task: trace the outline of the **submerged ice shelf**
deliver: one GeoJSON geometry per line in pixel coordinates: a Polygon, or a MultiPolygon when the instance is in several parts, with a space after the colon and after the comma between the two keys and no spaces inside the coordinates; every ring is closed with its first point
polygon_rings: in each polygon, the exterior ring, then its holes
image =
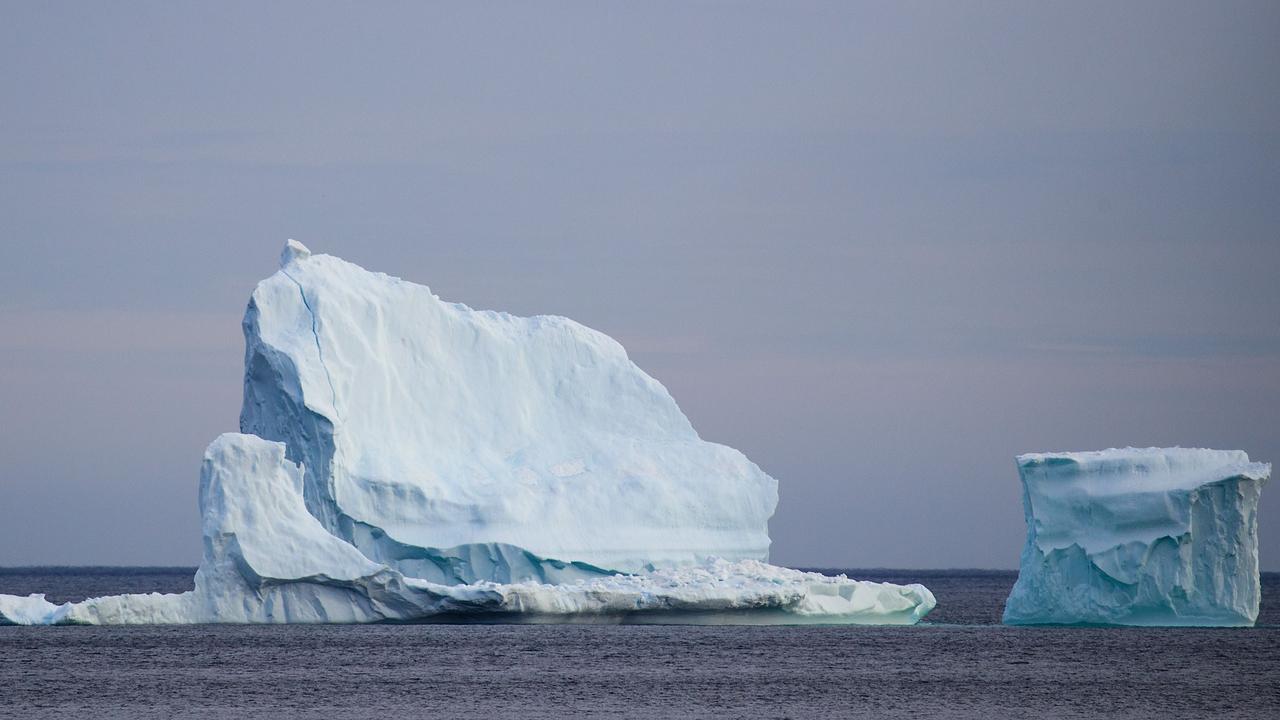
{"type": "Polygon", "coordinates": [[[1245,452],[1174,448],[1123,449],[1093,452],[1028,454],[1017,457],[1028,529],[1019,578],[1006,603],[1005,624],[1252,625],[1258,616],[1260,597],[1257,525],[1258,499],[1271,471],[1270,464],[1251,462],[1245,452]]]}
{"type": "Polygon", "coordinates": [[[635,366],[613,339],[562,317],[522,318],[443,302],[426,288],[318,254],[291,240],[281,256],[281,269],[255,289],[244,319],[246,349],[241,434],[225,434],[209,445],[201,471],[200,502],[204,550],[193,591],[176,595],[121,595],[54,606],[39,597],[0,596],[0,623],[374,622],[436,620],[911,624],[923,618],[936,604],[928,589],[823,576],[767,565],[767,523],[777,503],[776,482],[737,450],[701,440],[663,386],[635,366]]]}

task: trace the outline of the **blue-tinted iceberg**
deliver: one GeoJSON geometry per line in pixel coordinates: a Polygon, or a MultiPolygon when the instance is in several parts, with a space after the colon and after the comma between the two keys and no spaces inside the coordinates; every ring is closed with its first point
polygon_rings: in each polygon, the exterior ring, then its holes
{"type": "Polygon", "coordinates": [[[1248,626],[1256,621],[1260,599],[1257,529],[1257,502],[1271,469],[1269,464],[1251,462],[1245,452],[1198,449],[1127,448],[1092,452],[1028,454],[1017,457],[1028,531],[1018,579],[1007,601],[1003,619],[1007,624],[1088,624],[1248,626]]]}
{"type": "Polygon", "coordinates": [[[664,387],[630,362],[621,344],[562,316],[517,317],[443,302],[426,287],[368,271],[331,256],[312,256],[297,244],[286,249],[281,270],[257,286],[245,315],[246,373],[240,431],[286,444],[288,458],[307,468],[303,492],[309,512],[329,531],[371,559],[416,576],[440,580],[558,580],[561,571],[490,545],[514,546],[536,557],[569,558],[595,567],[626,571],[709,559],[764,559],[770,546],[766,523],[777,505],[777,482],[735,449],[701,440],[664,387]],[[481,572],[457,572],[457,556],[495,554],[497,563],[481,572]],[[454,548],[455,557],[441,558],[439,548],[454,548]]]}
{"type": "Polygon", "coordinates": [[[199,490],[205,551],[193,591],[178,595],[123,595],[54,606],[39,597],[0,596],[0,623],[356,622],[441,620],[914,624],[935,606],[927,588],[863,582],[767,565],[767,522],[777,503],[776,482],[737,450],[701,440],[663,386],[632,364],[618,342],[563,317],[521,318],[443,302],[426,288],[308,251],[291,240],[277,273],[257,286],[245,315],[246,361],[241,433],[222,435],[206,451],[199,490]]]}

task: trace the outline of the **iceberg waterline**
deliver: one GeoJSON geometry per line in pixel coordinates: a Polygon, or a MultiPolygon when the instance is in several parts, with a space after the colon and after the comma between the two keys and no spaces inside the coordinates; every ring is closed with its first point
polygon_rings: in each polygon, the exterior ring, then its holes
{"type": "Polygon", "coordinates": [[[219,436],[206,450],[200,478],[203,554],[193,591],[175,595],[119,595],[54,606],[41,597],[0,596],[0,623],[37,624],[371,622],[467,619],[521,622],[858,623],[911,625],[936,605],[925,586],[863,582],[767,565],[767,522],[777,503],[777,482],[735,449],[701,440],[663,386],[636,367],[614,340],[563,317],[522,318],[443,302],[426,288],[309,251],[292,240],[281,255],[281,269],[255,289],[245,316],[246,357],[241,432],[219,436]]]}
{"type": "Polygon", "coordinates": [[[1257,516],[1258,499],[1271,471],[1270,464],[1251,462],[1245,452],[1176,448],[1127,448],[1093,452],[1028,454],[1017,457],[1028,532],[1019,577],[1006,603],[1003,620],[1007,624],[1253,625],[1258,615],[1260,600],[1257,516]]]}

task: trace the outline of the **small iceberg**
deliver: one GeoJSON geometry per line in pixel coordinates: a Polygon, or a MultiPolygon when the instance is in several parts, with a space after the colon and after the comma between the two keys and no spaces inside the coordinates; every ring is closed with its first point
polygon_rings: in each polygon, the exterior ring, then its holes
{"type": "Polygon", "coordinates": [[[1172,448],[1123,449],[1088,452],[1028,454],[1017,457],[1028,533],[1018,579],[1006,603],[1003,619],[1006,624],[1085,624],[1183,626],[1252,626],[1258,616],[1260,600],[1257,511],[1260,494],[1270,475],[1271,465],[1251,461],[1243,451],[1172,448]]]}

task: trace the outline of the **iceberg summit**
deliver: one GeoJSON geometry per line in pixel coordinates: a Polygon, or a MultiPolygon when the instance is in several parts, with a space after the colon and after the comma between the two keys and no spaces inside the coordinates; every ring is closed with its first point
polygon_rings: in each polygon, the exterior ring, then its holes
{"type": "Polygon", "coordinates": [[[857,581],[768,565],[767,523],[777,504],[777,483],[737,450],[701,440],[664,387],[633,364],[617,341],[563,317],[525,318],[443,302],[427,288],[320,254],[290,240],[277,272],[256,286],[243,321],[246,346],[241,432],[221,435],[205,451],[200,478],[203,555],[192,592],[122,595],[54,605],[40,596],[0,596],[0,623],[30,624],[411,622],[415,621],[912,624],[936,605],[926,587],[857,581]]]}
{"type": "Polygon", "coordinates": [[[1257,511],[1262,486],[1269,480],[1271,465],[1250,461],[1245,452],[1175,448],[1123,449],[1089,452],[1026,454],[1016,458],[1022,482],[1027,534],[1019,577],[1006,603],[1003,619],[1006,624],[1043,624],[1252,626],[1257,618],[1260,601],[1257,511]]]}

